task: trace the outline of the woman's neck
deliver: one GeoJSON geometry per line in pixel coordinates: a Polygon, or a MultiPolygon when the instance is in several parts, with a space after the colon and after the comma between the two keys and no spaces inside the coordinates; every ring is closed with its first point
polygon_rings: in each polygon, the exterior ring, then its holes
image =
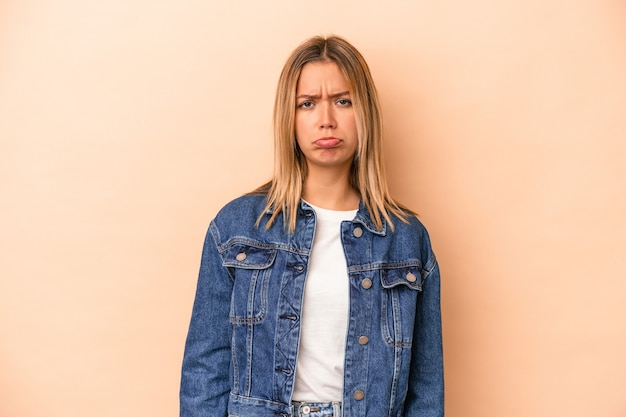
{"type": "Polygon", "coordinates": [[[349,174],[343,175],[337,175],[337,173],[317,173],[312,176],[310,171],[304,183],[302,198],[315,206],[331,210],[344,211],[358,209],[360,198],[359,193],[350,185],[349,178],[349,174]]]}

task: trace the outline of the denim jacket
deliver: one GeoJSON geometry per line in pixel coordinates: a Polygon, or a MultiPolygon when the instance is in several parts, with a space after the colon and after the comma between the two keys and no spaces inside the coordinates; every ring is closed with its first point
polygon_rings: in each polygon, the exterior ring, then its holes
{"type": "MultiPolygon", "coordinates": [[[[204,245],[196,295],[183,359],[180,404],[180,417],[284,417],[292,415],[291,395],[293,391],[298,351],[303,294],[315,228],[315,211],[303,201],[299,207],[295,232],[287,233],[280,215],[270,229],[264,228],[271,213],[265,213],[259,226],[254,226],[266,203],[265,196],[247,195],[228,203],[210,224],[204,245]]],[[[341,239],[347,261],[350,291],[342,405],[342,417],[443,417],[443,370],[439,270],[425,227],[412,215],[408,224],[394,218],[395,232],[385,223],[377,230],[362,202],[355,218],[341,224],[341,239]]]]}

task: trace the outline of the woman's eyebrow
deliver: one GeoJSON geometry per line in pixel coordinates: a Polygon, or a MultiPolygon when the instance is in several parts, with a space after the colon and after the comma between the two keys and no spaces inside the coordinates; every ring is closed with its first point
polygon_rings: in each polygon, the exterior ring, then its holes
{"type": "Polygon", "coordinates": [[[332,94],[329,95],[330,98],[337,98],[342,96],[349,95],[350,94],[348,90],[346,90],[344,91],[332,94]]]}
{"type": "MultiPolygon", "coordinates": [[[[301,94],[296,96],[297,99],[319,99],[321,96],[318,94],[301,94]]],[[[347,95],[349,95],[349,91],[348,90],[335,93],[329,95],[330,98],[335,98],[347,95]]]]}

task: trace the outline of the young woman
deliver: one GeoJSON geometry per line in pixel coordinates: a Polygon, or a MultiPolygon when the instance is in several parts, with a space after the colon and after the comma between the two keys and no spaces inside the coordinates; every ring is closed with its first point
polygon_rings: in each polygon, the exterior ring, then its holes
{"type": "Polygon", "coordinates": [[[210,224],[204,246],[196,296],[184,354],[180,399],[182,416],[297,417],[443,417],[443,376],[439,269],[425,229],[413,213],[399,206],[390,196],[385,179],[381,153],[382,121],[376,90],[367,65],[360,53],[341,37],[313,37],[298,47],[287,61],[280,76],[274,108],[275,148],[275,174],[268,184],[227,204],[210,224]]]}

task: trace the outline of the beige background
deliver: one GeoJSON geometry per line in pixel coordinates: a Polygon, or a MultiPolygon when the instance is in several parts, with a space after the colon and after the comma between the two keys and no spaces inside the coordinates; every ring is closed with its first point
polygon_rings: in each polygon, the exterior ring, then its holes
{"type": "Polygon", "coordinates": [[[176,416],[179,370],[204,233],[210,219],[222,204],[268,179],[272,165],[271,112],[276,81],[286,55],[303,39],[314,34],[338,33],[350,39],[366,56],[380,91],[386,117],[386,152],[391,186],[397,198],[418,211],[430,231],[443,273],[443,304],[448,417],[626,416],[626,120],[626,3],[622,0],[331,1],[301,2],[130,0],[5,0],[0,3],[0,413],[2,417],[61,417],[176,416]]]}

